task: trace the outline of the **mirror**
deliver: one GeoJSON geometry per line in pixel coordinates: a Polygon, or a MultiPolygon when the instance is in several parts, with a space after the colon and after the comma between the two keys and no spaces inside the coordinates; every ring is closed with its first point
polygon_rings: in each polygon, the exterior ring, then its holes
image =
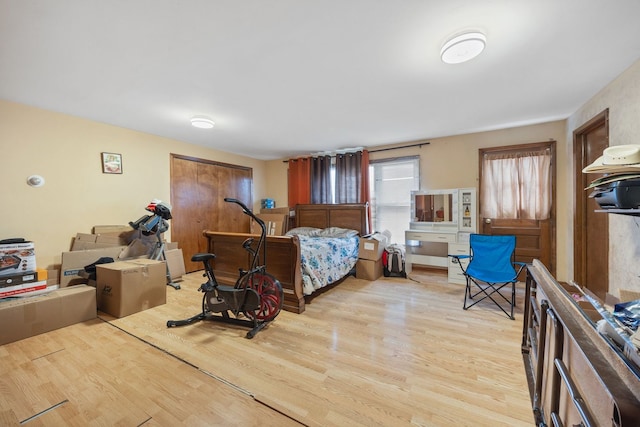
{"type": "Polygon", "coordinates": [[[452,204],[451,195],[446,195],[420,195],[416,196],[415,204],[415,222],[437,222],[452,221],[452,204]]]}
{"type": "Polygon", "coordinates": [[[412,222],[425,223],[457,223],[457,202],[454,191],[441,190],[439,191],[420,191],[412,192],[412,222]]]}

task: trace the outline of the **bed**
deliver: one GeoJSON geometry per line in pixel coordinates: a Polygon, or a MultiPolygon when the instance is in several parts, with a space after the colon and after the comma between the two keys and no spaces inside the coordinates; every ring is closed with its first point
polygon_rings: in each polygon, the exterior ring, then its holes
{"type": "MultiPolygon", "coordinates": [[[[335,247],[330,249],[321,249],[319,240],[306,235],[291,235],[289,236],[267,236],[267,271],[278,279],[282,284],[285,296],[283,309],[296,313],[302,313],[305,308],[305,302],[310,300],[316,293],[341,282],[344,277],[335,277],[334,269],[329,272],[331,283],[323,284],[318,275],[326,275],[326,272],[317,272],[324,267],[313,268],[302,264],[303,260],[313,259],[318,260],[318,253],[338,253],[330,258],[335,262],[339,257],[343,261],[357,258],[357,248],[354,256],[353,249],[334,243],[335,247]],[[316,245],[314,256],[305,248],[301,249],[301,244],[311,242],[316,245]],[[307,278],[303,279],[303,270],[307,278]]],[[[367,233],[367,204],[305,204],[295,206],[295,228],[308,228],[323,229],[335,228],[355,230],[360,236],[367,233]]],[[[234,233],[206,230],[202,232],[208,241],[208,251],[216,254],[214,269],[218,280],[222,283],[233,284],[238,276],[238,268],[248,268],[250,256],[242,247],[242,242],[253,234],[246,233],[234,233]]]]}

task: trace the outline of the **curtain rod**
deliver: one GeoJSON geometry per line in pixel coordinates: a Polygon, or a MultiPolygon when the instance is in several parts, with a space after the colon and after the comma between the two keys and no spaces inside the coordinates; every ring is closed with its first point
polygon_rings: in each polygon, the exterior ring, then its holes
{"type": "MultiPolygon", "coordinates": [[[[424,145],[428,145],[431,143],[429,142],[420,142],[422,143],[418,143],[407,145],[387,148],[374,150],[367,150],[371,153],[387,151],[406,148],[416,147],[420,147],[424,145]]],[[[284,163],[288,163],[289,160],[283,160],[284,163]]],[[[330,157],[335,157],[335,155],[331,155],[330,157]]]]}
{"type": "Polygon", "coordinates": [[[387,151],[391,150],[407,148],[416,147],[420,147],[424,145],[428,145],[431,143],[429,142],[423,142],[414,144],[407,145],[387,148],[374,150],[369,150],[370,153],[387,151]]]}

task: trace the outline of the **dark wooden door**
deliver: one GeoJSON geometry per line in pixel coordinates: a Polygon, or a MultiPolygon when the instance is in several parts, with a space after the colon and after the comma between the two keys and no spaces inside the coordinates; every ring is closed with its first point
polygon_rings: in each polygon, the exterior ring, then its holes
{"type": "Polygon", "coordinates": [[[516,250],[515,257],[516,261],[530,263],[534,259],[538,259],[554,274],[555,263],[552,254],[552,245],[551,220],[504,219],[484,218],[483,220],[482,233],[492,235],[516,235],[516,250]]]}
{"type": "MultiPolygon", "coordinates": [[[[534,259],[540,260],[554,276],[556,266],[555,251],[555,218],[556,214],[555,203],[555,141],[539,143],[482,149],[480,151],[480,174],[482,178],[482,159],[485,152],[499,153],[503,152],[511,154],[521,151],[526,152],[544,149],[549,149],[552,155],[551,166],[551,194],[552,199],[550,217],[544,220],[522,219],[509,219],[487,218],[482,216],[482,203],[480,203],[480,224],[481,233],[492,235],[516,235],[516,246],[515,257],[517,261],[530,263],[534,259]]],[[[480,188],[480,192],[485,191],[501,191],[501,189],[488,189],[480,188]]]]}
{"type": "Polygon", "coordinates": [[[208,251],[208,241],[203,235],[204,230],[236,232],[249,232],[249,217],[243,214],[238,205],[224,202],[225,197],[235,198],[245,203],[248,207],[252,208],[252,170],[249,168],[171,154],[171,199],[172,209],[171,231],[172,241],[177,242],[183,253],[186,271],[191,272],[203,269],[201,264],[191,262],[191,256],[196,253],[208,251]]]}
{"type": "Polygon", "coordinates": [[[589,198],[590,190],[584,191],[591,181],[603,175],[582,173],[582,169],[597,159],[609,144],[608,131],[608,110],[605,110],[585,124],[574,131],[575,180],[576,184],[575,202],[574,245],[574,281],[580,285],[587,288],[603,300],[608,290],[608,250],[609,246],[608,219],[607,213],[595,212],[599,207],[593,198],[589,198]]]}

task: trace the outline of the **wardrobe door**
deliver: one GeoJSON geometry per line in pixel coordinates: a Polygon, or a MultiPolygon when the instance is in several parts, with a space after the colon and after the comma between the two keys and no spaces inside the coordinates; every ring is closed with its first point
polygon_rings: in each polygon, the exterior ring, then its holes
{"type": "Polygon", "coordinates": [[[249,232],[249,217],[243,214],[238,205],[224,202],[224,198],[229,197],[239,199],[251,208],[253,204],[252,197],[252,168],[226,164],[171,154],[171,201],[172,207],[171,240],[178,243],[183,252],[186,271],[191,272],[202,269],[202,264],[191,262],[191,256],[196,253],[207,251],[208,245],[207,239],[203,235],[204,230],[236,232],[249,232]]]}

